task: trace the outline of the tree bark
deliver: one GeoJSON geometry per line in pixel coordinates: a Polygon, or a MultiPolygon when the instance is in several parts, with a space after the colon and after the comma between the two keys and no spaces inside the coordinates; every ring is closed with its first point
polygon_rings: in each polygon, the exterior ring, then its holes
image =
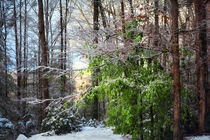
{"type": "MultiPolygon", "coordinates": [[[[208,68],[207,79],[208,83],[207,84],[208,89],[207,100],[207,110],[210,115],[210,24],[205,25],[207,26],[206,30],[207,28],[207,54],[208,58],[207,62],[208,66],[207,70],[208,68]]],[[[206,23],[209,23],[210,21],[210,1],[207,1],[206,6],[206,21],[207,19],[206,23]]]]}
{"type": "MultiPolygon", "coordinates": [[[[61,41],[61,50],[60,54],[61,52],[60,57],[60,69],[63,70],[64,70],[64,46],[63,41],[64,43],[63,32],[64,34],[63,27],[64,27],[63,22],[63,12],[62,8],[63,10],[62,6],[63,8],[62,4],[62,0],[60,0],[60,27],[61,41]]],[[[61,77],[62,85],[61,83],[62,89],[61,87],[61,92],[62,94],[65,89],[65,75],[62,75],[61,77]]]]}
{"type": "Polygon", "coordinates": [[[180,109],[181,107],[180,94],[181,90],[180,92],[181,87],[180,82],[180,67],[179,63],[180,59],[179,52],[179,41],[178,36],[179,38],[178,29],[178,14],[179,16],[178,9],[178,1],[176,0],[171,0],[171,4],[172,8],[171,10],[172,22],[172,49],[173,67],[173,84],[174,100],[174,104],[173,109],[174,107],[173,114],[173,140],[180,140],[180,109]]]}
{"type": "MultiPolygon", "coordinates": [[[[95,35],[95,39],[94,37],[93,43],[96,44],[98,43],[98,37],[97,33],[99,29],[99,0],[94,0],[93,3],[93,9],[94,7],[93,16],[93,28],[95,35]]],[[[98,112],[99,112],[98,105],[98,98],[96,94],[94,97],[93,115],[93,119],[94,118],[98,120],[99,119],[98,112]]],[[[96,79],[97,74],[99,73],[99,69],[97,69],[93,72],[95,73],[92,75],[94,79],[93,86],[97,86],[98,84],[98,79],[96,79]]]]}
{"type": "Polygon", "coordinates": [[[126,33],[125,24],[125,14],[124,10],[125,12],[124,7],[124,0],[121,0],[121,18],[122,26],[122,30],[123,38],[122,36],[124,43],[125,41],[125,31],[126,33]]]}
{"type": "Polygon", "coordinates": [[[99,7],[102,20],[103,28],[104,26],[106,36],[106,40],[110,39],[109,38],[106,28],[107,28],[107,19],[105,14],[103,5],[102,4],[101,0],[99,0],[99,7]]]}
{"type": "Polygon", "coordinates": [[[45,18],[46,24],[45,22],[46,26],[46,45],[48,53],[48,65],[49,63],[49,49],[48,45],[49,35],[49,19],[48,21],[49,15],[48,17],[49,13],[49,10],[48,12],[49,6],[49,0],[46,0],[46,5],[45,18]]]}
{"type": "MultiPolygon", "coordinates": [[[[20,82],[19,80],[20,84],[20,89],[22,90],[23,85],[22,82],[22,0],[20,0],[19,13],[19,19],[20,17],[19,26],[19,34],[20,32],[19,37],[20,41],[19,46],[19,72],[20,70],[19,74],[20,82]]],[[[23,95],[19,95],[22,96],[19,98],[22,98],[23,95]]]]}
{"type": "Polygon", "coordinates": [[[60,0],[60,29],[61,39],[60,37],[61,41],[61,48],[60,61],[61,62],[60,65],[60,69],[64,70],[63,69],[63,18],[62,5],[62,0],[60,0]]]}
{"type": "MultiPolygon", "coordinates": [[[[164,27],[166,30],[168,22],[166,17],[167,13],[167,0],[164,0],[164,15],[165,13],[164,20],[164,27]]],[[[167,69],[166,66],[167,57],[165,53],[163,55],[163,67],[167,69]]],[[[164,46],[167,50],[166,46],[167,45],[164,46]]]]}
{"type": "Polygon", "coordinates": [[[205,130],[205,126],[206,108],[206,98],[207,92],[206,88],[207,80],[207,70],[208,72],[207,63],[207,51],[206,32],[206,23],[204,22],[206,18],[206,13],[205,6],[203,2],[199,0],[195,0],[194,2],[195,8],[196,28],[198,30],[196,33],[196,57],[197,69],[196,67],[197,73],[197,93],[199,97],[199,132],[203,133],[205,130]]]}
{"type": "Polygon", "coordinates": [[[133,4],[133,0],[129,0],[130,7],[131,15],[132,20],[134,17],[134,11],[133,4]]]}
{"type": "MultiPolygon", "coordinates": [[[[65,32],[64,41],[64,68],[63,68],[65,72],[66,70],[67,56],[67,52],[66,54],[67,48],[67,40],[68,42],[67,37],[67,28],[68,20],[67,22],[68,18],[68,0],[66,0],[65,5],[66,3],[65,8],[65,23],[64,34],[65,32]]],[[[66,79],[65,75],[63,81],[64,79],[63,83],[64,81],[64,88],[66,84],[66,79]]]]}
{"type": "MultiPolygon", "coordinates": [[[[41,65],[46,67],[48,64],[48,59],[47,61],[48,55],[47,48],[45,38],[45,32],[44,21],[43,6],[43,2],[42,0],[38,0],[38,4],[39,10],[38,14],[39,24],[39,38],[41,50],[42,61],[41,65]]],[[[43,86],[42,90],[43,98],[45,99],[49,99],[48,83],[48,79],[44,76],[42,74],[41,79],[43,86]]],[[[44,102],[44,107],[46,108],[48,106],[49,102],[47,101],[44,102]]],[[[44,72],[43,73],[47,72],[47,69],[46,69],[42,71],[44,72]]],[[[46,113],[43,114],[46,115],[46,113]]]]}
{"type": "Polygon", "coordinates": [[[93,3],[94,10],[93,15],[93,29],[95,34],[94,43],[96,43],[97,45],[98,41],[97,33],[99,29],[99,1],[98,0],[94,0],[93,3]]]}
{"type": "Polygon", "coordinates": [[[101,16],[104,29],[106,29],[107,25],[106,21],[106,17],[104,12],[104,8],[103,8],[101,0],[99,0],[99,4],[100,12],[101,16]]]}
{"type": "Polygon", "coordinates": [[[4,37],[5,35],[4,40],[4,60],[5,74],[5,95],[3,96],[7,97],[8,95],[8,70],[7,66],[8,68],[7,61],[7,30],[6,15],[6,11],[4,7],[5,7],[5,0],[3,0],[3,10],[4,24],[4,30],[5,32],[4,37]]]}
{"type": "Polygon", "coordinates": [[[24,27],[24,75],[23,86],[25,90],[27,83],[27,48],[26,44],[27,40],[27,0],[24,1],[25,8],[25,12],[24,27]]]}
{"type": "Polygon", "coordinates": [[[64,45],[64,70],[66,70],[66,63],[67,59],[66,56],[67,42],[67,24],[68,20],[67,22],[68,16],[68,0],[66,0],[66,1],[65,5],[66,3],[65,8],[65,29],[64,34],[65,32],[65,36],[64,40],[65,38],[64,45]]]}
{"type": "Polygon", "coordinates": [[[158,39],[159,29],[159,19],[158,12],[159,4],[158,0],[156,0],[155,3],[155,12],[156,10],[155,15],[155,39],[154,43],[155,47],[158,47],[158,43],[159,45],[158,41],[159,37],[158,39]]]}
{"type": "MultiPolygon", "coordinates": [[[[37,83],[38,83],[37,87],[38,87],[37,93],[37,97],[40,101],[41,100],[43,99],[42,94],[42,83],[41,76],[41,72],[40,68],[38,69],[37,70],[36,74],[38,74],[38,78],[37,83]]],[[[42,104],[39,104],[38,107],[38,113],[39,111],[38,115],[39,114],[38,117],[38,129],[41,130],[41,125],[43,118],[43,113],[41,113],[39,112],[43,112],[43,108],[42,104]]],[[[41,45],[39,40],[38,51],[38,57],[37,55],[38,59],[37,59],[38,61],[38,66],[41,66],[41,45]]]]}
{"type": "Polygon", "coordinates": [[[15,38],[16,52],[16,63],[17,77],[17,87],[18,85],[17,96],[19,100],[21,95],[20,89],[21,85],[20,87],[21,83],[20,71],[19,62],[19,45],[18,40],[17,25],[17,21],[16,6],[16,1],[14,0],[13,3],[13,9],[14,23],[15,38]]]}

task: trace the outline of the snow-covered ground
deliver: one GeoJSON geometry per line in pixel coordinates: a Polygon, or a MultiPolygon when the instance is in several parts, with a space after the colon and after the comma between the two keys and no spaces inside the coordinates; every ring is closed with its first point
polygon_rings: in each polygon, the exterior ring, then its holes
{"type": "Polygon", "coordinates": [[[23,135],[18,135],[20,136],[16,139],[19,140],[126,140],[120,135],[113,134],[113,132],[111,128],[106,128],[100,127],[94,128],[96,127],[83,127],[81,132],[76,132],[58,136],[59,135],[50,136],[46,136],[46,133],[44,133],[31,136],[33,137],[28,138],[23,135]]]}
{"type": "Polygon", "coordinates": [[[185,140],[210,140],[210,136],[197,136],[195,137],[186,137],[185,140]]]}

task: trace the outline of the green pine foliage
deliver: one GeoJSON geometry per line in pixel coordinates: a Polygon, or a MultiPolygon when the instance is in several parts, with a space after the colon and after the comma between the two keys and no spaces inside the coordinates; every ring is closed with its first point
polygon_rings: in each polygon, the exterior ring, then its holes
{"type": "MultiPolygon", "coordinates": [[[[93,88],[89,93],[84,95],[84,101],[88,102],[87,106],[89,106],[89,102],[94,100],[94,96],[98,96],[99,99],[106,98],[108,107],[107,112],[108,120],[106,124],[115,128],[115,133],[128,134],[132,135],[132,139],[139,139],[150,140],[172,139],[172,126],[173,106],[172,75],[163,68],[160,63],[158,58],[149,58],[149,54],[154,54],[158,52],[138,49],[137,47],[127,53],[128,58],[126,60],[116,59],[119,55],[120,52],[116,52],[116,58],[112,58],[108,56],[99,56],[91,58],[91,63],[89,66],[90,71],[94,74],[94,69],[99,68],[100,70],[96,77],[92,78],[99,80],[99,85],[93,88]],[[142,56],[147,58],[141,58],[142,56]]],[[[193,127],[195,126],[194,122],[196,122],[196,113],[189,104],[194,101],[196,98],[195,94],[183,87],[182,90],[182,123],[185,128],[185,124],[189,124],[193,127]]],[[[136,43],[142,40],[144,34],[139,33],[134,30],[140,23],[140,21],[135,20],[126,24],[126,37],[136,43]]]]}
{"type": "MultiPolygon", "coordinates": [[[[104,98],[109,98],[107,115],[108,117],[107,124],[115,127],[115,133],[131,134],[133,138],[137,138],[140,134],[149,139],[152,128],[156,136],[162,132],[167,131],[170,127],[172,122],[170,116],[172,113],[172,96],[171,92],[172,88],[172,84],[171,77],[166,74],[164,70],[160,70],[154,74],[154,70],[158,68],[154,65],[146,63],[144,64],[140,64],[134,65],[132,61],[128,60],[124,62],[120,61],[115,63],[106,63],[100,71],[99,77],[96,78],[102,79],[99,84],[99,86],[94,88],[89,95],[92,100],[95,94],[101,99],[104,98]],[[152,125],[151,120],[150,111],[151,107],[153,111],[153,117],[154,121],[152,125]]],[[[108,59],[100,61],[103,63],[108,59]]],[[[91,66],[94,66],[93,62],[91,66]]]]}

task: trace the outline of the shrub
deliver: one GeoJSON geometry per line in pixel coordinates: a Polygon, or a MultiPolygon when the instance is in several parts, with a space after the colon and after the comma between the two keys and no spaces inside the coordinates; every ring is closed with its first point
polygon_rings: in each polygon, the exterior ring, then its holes
{"type": "Polygon", "coordinates": [[[74,131],[79,131],[81,127],[82,122],[79,116],[76,112],[77,112],[77,109],[75,105],[70,106],[68,103],[64,103],[66,104],[60,104],[59,106],[55,107],[48,107],[47,111],[48,111],[46,118],[43,120],[42,125],[42,130],[43,132],[50,131],[54,130],[56,134],[63,134],[68,133],[74,131]]]}

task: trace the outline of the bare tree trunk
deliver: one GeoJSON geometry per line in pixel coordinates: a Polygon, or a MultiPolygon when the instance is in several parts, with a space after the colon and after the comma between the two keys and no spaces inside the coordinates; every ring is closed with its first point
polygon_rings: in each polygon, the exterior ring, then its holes
{"type": "MultiPolygon", "coordinates": [[[[23,53],[24,57],[23,55],[24,62],[23,60],[24,67],[23,74],[22,87],[24,90],[22,97],[23,98],[27,96],[26,94],[27,94],[26,88],[27,84],[27,48],[26,44],[27,40],[27,0],[24,0],[24,6],[25,4],[24,13],[24,17],[25,15],[24,22],[24,42],[23,46],[24,52],[23,51],[24,55],[23,53]]],[[[22,103],[22,114],[25,115],[26,107],[26,103],[24,100],[22,103]]]]}
{"type": "Polygon", "coordinates": [[[196,47],[197,45],[196,51],[197,75],[197,91],[199,98],[199,130],[201,133],[205,131],[205,126],[206,108],[206,99],[207,91],[205,85],[207,82],[207,78],[206,80],[207,74],[207,51],[206,32],[206,23],[204,23],[204,21],[206,18],[206,12],[205,7],[203,2],[199,0],[195,0],[194,2],[195,6],[195,11],[196,25],[196,29],[198,29],[198,32],[196,32],[196,47]]]}
{"type": "MultiPolygon", "coordinates": [[[[115,29],[116,31],[118,27],[117,25],[116,12],[114,5],[113,4],[111,8],[110,6],[110,8],[113,18],[115,25],[114,23],[115,29]],[[113,6],[113,10],[112,12],[112,8],[113,6]]],[[[118,39],[116,37],[116,42],[118,45],[118,39]]]]}
{"type": "MultiPolygon", "coordinates": [[[[24,1],[25,3],[24,2],[25,6],[25,12],[24,27],[24,75],[23,86],[25,90],[27,83],[27,48],[26,44],[27,40],[27,0],[24,1]]],[[[26,92],[25,93],[26,95],[26,92]]]]}
{"type": "Polygon", "coordinates": [[[155,12],[156,10],[155,15],[155,42],[154,43],[155,47],[158,47],[158,42],[159,36],[158,38],[159,34],[159,19],[158,12],[159,4],[158,0],[156,0],[155,3],[155,12]]]}
{"type": "MultiPolygon", "coordinates": [[[[42,0],[38,0],[38,4],[39,10],[38,14],[39,22],[39,37],[40,45],[42,52],[41,51],[42,61],[42,66],[47,66],[48,64],[48,60],[47,62],[48,55],[47,48],[45,40],[45,32],[44,21],[43,6],[43,2],[42,0]]],[[[43,98],[45,99],[49,99],[48,83],[48,79],[44,76],[42,75],[41,79],[43,84],[42,92],[43,94],[43,98]]],[[[48,106],[49,102],[47,101],[45,102],[44,103],[44,108],[46,108],[48,106]]],[[[44,72],[43,73],[47,72],[47,69],[46,69],[42,71],[44,72]]],[[[46,112],[44,112],[44,117],[46,114],[46,112]]]]}
{"type": "Polygon", "coordinates": [[[3,0],[3,10],[4,24],[4,28],[5,32],[4,37],[5,35],[4,42],[4,59],[5,73],[5,95],[3,96],[7,97],[8,93],[8,72],[7,68],[8,70],[7,61],[7,27],[6,18],[7,20],[6,15],[6,11],[4,7],[5,7],[5,0],[3,0]]]}
{"type": "Polygon", "coordinates": [[[63,14],[62,9],[62,0],[60,0],[60,27],[61,41],[61,48],[60,61],[61,62],[60,65],[60,69],[64,70],[63,69],[63,16],[62,12],[63,14]]]}
{"type": "Polygon", "coordinates": [[[104,8],[103,8],[101,0],[99,0],[99,4],[100,12],[101,16],[104,29],[106,29],[107,25],[106,21],[106,17],[104,12],[104,8]]]}
{"type": "Polygon", "coordinates": [[[98,0],[94,0],[93,3],[94,10],[93,17],[93,29],[95,32],[96,36],[94,40],[94,44],[95,42],[97,45],[98,41],[97,33],[99,29],[99,1],[98,0]]]}
{"type": "MultiPolygon", "coordinates": [[[[63,8],[62,4],[62,0],[60,0],[60,27],[61,41],[61,47],[60,62],[60,69],[63,70],[64,70],[64,46],[63,41],[64,43],[63,39],[64,41],[63,34],[63,26],[64,28],[63,23],[63,15],[62,6],[63,8]]],[[[61,77],[62,85],[61,83],[62,87],[61,94],[65,89],[65,80],[64,79],[65,75],[62,75],[61,77]]]]}
{"type": "Polygon", "coordinates": [[[49,23],[50,29],[50,39],[51,37],[50,42],[51,40],[50,45],[51,45],[50,48],[50,53],[51,55],[50,60],[51,58],[50,63],[52,66],[53,62],[53,52],[54,54],[53,50],[54,52],[53,45],[53,36],[52,25],[52,21],[51,18],[49,23]]]}
{"type": "MultiPolygon", "coordinates": [[[[64,40],[65,38],[64,43],[64,70],[66,70],[67,56],[67,52],[66,54],[67,48],[67,26],[68,22],[67,24],[68,20],[67,22],[68,16],[68,0],[66,0],[65,5],[66,3],[65,8],[65,27],[64,31],[65,35],[64,40]]],[[[63,81],[64,79],[64,88],[66,84],[66,78],[65,75],[63,81]]]]}
{"type": "MultiPolygon", "coordinates": [[[[93,13],[93,28],[95,35],[94,42],[93,40],[94,44],[96,44],[98,43],[98,37],[97,33],[99,29],[99,0],[94,0],[93,3],[94,12],[93,13]]],[[[99,114],[98,102],[98,98],[96,94],[94,97],[93,115],[93,118],[98,119],[99,119],[98,112],[99,114]]],[[[93,72],[95,73],[92,75],[94,79],[93,86],[97,86],[98,84],[98,79],[96,79],[96,77],[99,71],[99,69],[97,69],[93,72]]]]}
{"type": "Polygon", "coordinates": [[[66,56],[67,42],[67,24],[68,20],[67,22],[68,16],[68,0],[66,0],[66,1],[65,5],[66,3],[65,8],[65,32],[64,30],[65,36],[64,49],[64,70],[66,70],[66,56]]]}
{"type": "Polygon", "coordinates": [[[124,10],[125,12],[124,7],[124,0],[121,0],[121,15],[122,29],[123,39],[125,43],[125,31],[126,33],[125,24],[125,14],[124,10]]]}
{"type": "MultiPolygon", "coordinates": [[[[166,29],[167,28],[167,24],[168,22],[166,17],[167,13],[167,0],[164,0],[164,15],[165,13],[164,20],[164,28],[166,29]]],[[[163,55],[163,67],[166,68],[166,61],[167,57],[165,53],[163,55]]],[[[163,46],[165,47],[167,46],[163,46]]],[[[168,48],[166,48],[166,49],[167,49],[168,48]]]]}
{"type": "Polygon", "coordinates": [[[16,63],[17,77],[17,87],[18,85],[17,96],[19,100],[21,95],[20,88],[21,80],[20,73],[19,58],[19,45],[18,40],[17,25],[17,18],[16,14],[17,16],[16,11],[16,1],[14,0],[13,3],[13,9],[14,23],[15,37],[16,51],[16,63]]]}
{"type": "Polygon", "coordinates": [[[106,40],[110,39],[109,38],[106,28],[107,28],[107,20],[104,10],[101,0],[99,0],[99,7],[102,20],[103,28],[104,26],[106,36],[106,40]]]}
{"type": "Polygon", "coordinates": [[[46,0],[46,5],[45,18],[46,24],[45,22],[46,26],[46,45],[48,53],[48,65],[49,63],[49,49],[48,45],[49,37],[49,19],[48,21],[49,15],[48,17],[49,13],[49,9],[48,11],[49,7],[49,0],[46,0]]]}
{"type": "Polygon", "coordinates": [[[180,117],[181,99],[180,94],[181,90],[180,79],[180,75],[179,56],[179,41],[178,36],[179,38],[178,29],[178,14],[179,16],[178,9],[178,1],[176,0],[171,0],[171,4],[172,8],[171,10],[172,22],[172,48],[173,66],[173,81],[174,99],[174,104],[173,124],[173,140],[180,140],[180,117]]]}
{"type": "MultiPolygon", "coordinates": [[[[207,85],[208,89],[207,104],[207,110],[210,115],[210,24],[207,24],[207,29],[206,27],[207,31],[207,55],[208,59],[207,62],[208,66],[207,81],[208,81],[207,85]]],[[[209,23],[210,21],[210,1],[207,1],[206,6],[206,21],[207,19],[206,23],[209,23]]]]}
{"type": "MultiPolygon", "coordinates": [[[[37,80],[38,84],[37,97],[37,98],[41,100],[43,99],[42,94],[42,83],[41,76],[41,72],[40,68],[38,68],[36,73],[38,74],[38,82],[37,80]]],[[[39,114],[38,117],[38,129],[41,130],[41,125],[43,118],[43,113],[41,113],[39,112],[43,112],[43,106],[44,105],[40,104],[38,106],[38,113],[39,111],[38,115],[39,114]]],[[[40,61],[41,55],[41,46],[40,41],[39,39],[38,52],[38,57],[37,55],[38,59],[38,66],[41,66],[41,59],[40,61]]]]}
{"type": "MultiPolygon", "coordinates": [[[[22,0],[20,0],[20,4],[19,9],[20,10],[19,13],[20,13],[19,16],[20,19],[19,24],[19,34],[20,32],[19,36],[20,40],[19,49],[19,66],[20,76],[19,74],[20,78],[19,76],[20,80],[19,83],[20,81],[20,88],[22,91],[22,85],[23,87],[22,82],[22,0]]],[[[23,96],[22,94],[20,98],[23,96]]]]}
{"type": "Polygon", "coordinates": [[[133,4],[133,0],[129,0],[130,7],[131,15],[132,20],[134,17],[134,11],[133,4]]]}

